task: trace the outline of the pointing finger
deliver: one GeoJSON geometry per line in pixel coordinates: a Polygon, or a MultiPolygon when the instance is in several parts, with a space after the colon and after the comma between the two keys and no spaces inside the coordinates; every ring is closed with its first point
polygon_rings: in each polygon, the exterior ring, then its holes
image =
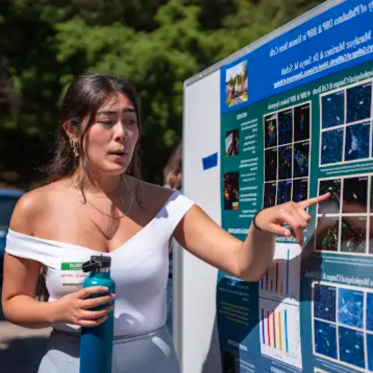
{"type": "Polygon", "coordinates": [[[308,199],[304,201],[298,203],[298,204],[301,208],[305,209],[311,206],[319,203],[325,201],[330,198],[330,193],[326,193],[326,194],[316,197],[308,199]]]}
{"type": "Polygon", "coordinates": [[[303,228],[304,223],[302,218],[300,218],[299,214],[298,216],[294,216],[287,212],[282,215],[283,222],[290,226],[294,234],[300,245],[303,245],[303,228]]]}

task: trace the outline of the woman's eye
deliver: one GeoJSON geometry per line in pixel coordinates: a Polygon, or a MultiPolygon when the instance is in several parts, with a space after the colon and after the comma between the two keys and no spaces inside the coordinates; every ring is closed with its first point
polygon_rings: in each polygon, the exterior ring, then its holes
{"type": "Polygon", "coordinates": [[[113,122],[111,121],[101,121],[101,123],[108,126],[113,124],[113,122]]]}
{"type": "Polygon", "coordinates": [[[135,120],[127,120],[126,123],[128,125],[136,125],[137,123],[137,121],[135,120]]]}

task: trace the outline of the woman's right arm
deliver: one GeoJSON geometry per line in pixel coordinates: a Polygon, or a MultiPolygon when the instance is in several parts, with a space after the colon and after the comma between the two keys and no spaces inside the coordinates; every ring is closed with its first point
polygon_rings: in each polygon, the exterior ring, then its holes
{"type": "Polygon", "coordinates": [[[38,277],[40,272],[41,264],[35,261],[20,258],[12,256],[6,253],[4,260],[4,268],[2,300],[3,311],[6,318],[12,323],[31,328],[41,328],[50,326],[56,322],[56,311],[54,302],[40,302],[35,299],[36,293],[36,288],[38,277]]]}
{"type": "Polygon", "coordinates": [[[112,306],[99,311],[92,311],[88,309],[111,302],[113,298],[112,294],[96,298],[87,299],[91,294],[95,294],[107,291],[107,289],[102,287],[91,287],[69,294],[54,302],[43,302],[35,300],[36,292],[36,287],[41,265],[37,262],[31,260],[14,257],[6,253],[4,261],[4,277],[2,299],[3,311],[6,318],[11,322],[18,325],[29,328],[42,328],[51,326],[60,323],[69,323],[87,327],[95,326],[105,321],[108,313],[112,310],[112,306]]]}
{"type": "MultiPolygon", "coordinates": [[[[2,304],[4,315],[11,323],[30,328],[41,328],[60,323],[68,323],[88,327],[96,326],[106,320],[108,314],[113,308],[109,306],[99,311],[93,311],[88,309],[113,301],[113,296],[109,295],[87,299],[90,295],[104,292],[108,289],[101,287],[91,287],[69,294],[54,302],[40,302],[35,299],[37,283],[42,263],[33,260],[17,257],[6,253],[4,259],[2,304]]],[[[33,192],[21,199],[15,208],[10,225],[12,230],[29,235],[33,235],[33,228],[31,224],[37,219],[34,212],[41,213],[33,208],[33,192]]]]}

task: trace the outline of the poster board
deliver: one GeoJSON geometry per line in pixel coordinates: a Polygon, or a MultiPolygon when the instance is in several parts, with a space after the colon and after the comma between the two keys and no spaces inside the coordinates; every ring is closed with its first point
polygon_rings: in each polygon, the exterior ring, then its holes
{"type": "Polygon", "coordinates": [[[301,248],[293,238],[277,238],[275,258],[272,266],[260,282],[250,283],[240,281],[210,267],[183,251],[178,254],[177,262],[182,271],[175,287],[179,290],[176,309],[180,319],[175,338],[184,373],[206,372],[313,372],[373,372],[373,65],[373,0],[349,0],[327,2],[296,20],[186,82],[184,92],[184,192],[199,203],[212,218],[233,235],[244,240],[253,217],[258,210],[290,201],[299,201],[326,191],[332,192],[330,203],[310,208],[311,223],[304,233],[306,244],[301,248]]]}

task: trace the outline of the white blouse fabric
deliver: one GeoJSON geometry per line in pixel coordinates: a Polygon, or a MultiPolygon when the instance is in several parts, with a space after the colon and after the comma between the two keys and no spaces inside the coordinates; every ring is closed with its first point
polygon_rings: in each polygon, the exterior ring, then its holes
{"type": "MultiPolygon", "coordinates": [[[[177,225],[194,204],[191,200],[176,190],[153,219],[128,241],[112,252],[102,254],[111,258],[111,277],[116,284],[114,336],[133,336],[145,334],[165,326],[167,316],[166,293],[169,265],[168,255],[169,241],[177,225]]],[[[56,301],[66,294],[79,290],[81,286],[80,284],[66,285],[61,281],[62,277],[61,264],[66,263],[88,261],[92,255],[100,255],[100,253],[89,248],[63,242],[38,238],[9,230],[7,235],[6,252],[14,256],[38,261],[47,267],[46,280],[46,285],[50,295],[49,302],[56,301]]],[[[54,329],[73,332],[78,332],[79,326],[67,324],[53,325],[54,329]]]]}

